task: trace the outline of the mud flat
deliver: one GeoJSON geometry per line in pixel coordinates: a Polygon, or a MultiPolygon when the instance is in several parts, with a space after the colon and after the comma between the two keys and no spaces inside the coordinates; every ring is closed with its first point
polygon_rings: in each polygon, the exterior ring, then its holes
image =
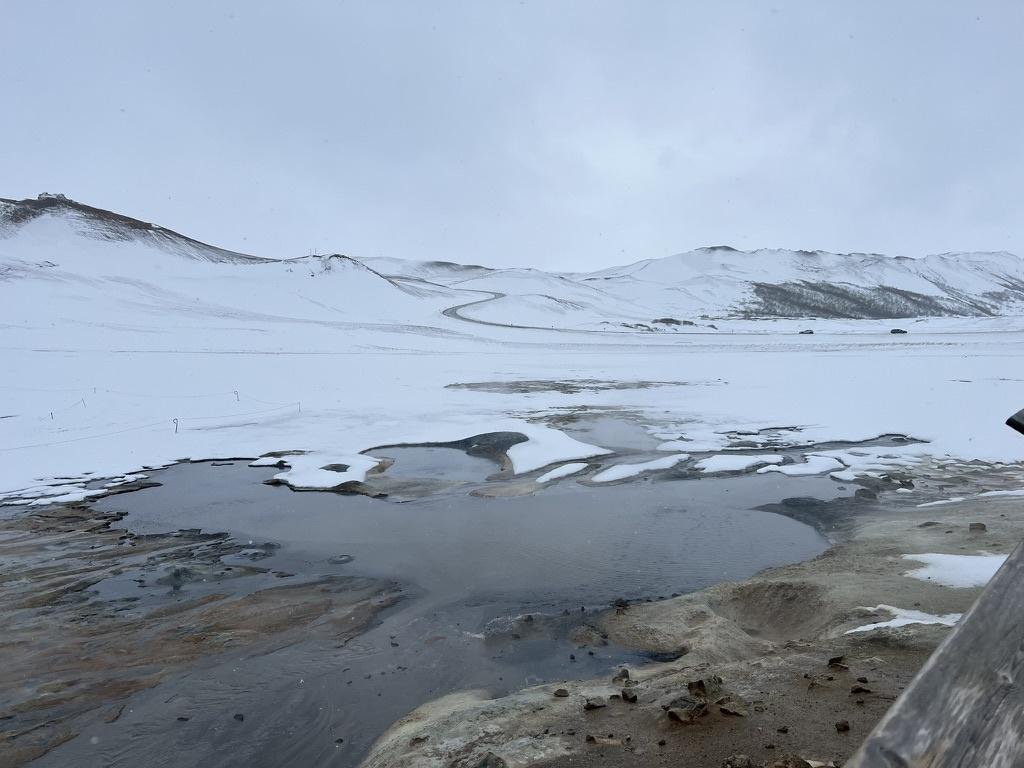
{"type": "Polygon", "coordinates": [[[592,620],[598,635],[623,646],[652,653],[681,654],[674,662],[623,667],[627,672],[531,687],[497,699],[480,692],[461,692],[426,704],[391,727],[364,762],[364,768],[518,766],[706,766],[839,765],[849,757],[950,629],[943,624],[919,623],[850,632],[895,617],[884,605],[954,621],[980,594],[981,586],[955,587],[905,574],[923,566],[905,555],[1009,553],[1024,534],[1024,497],[996,496],[919,508],[896,493],[884,493],[880,502],[863,506],[836,530],[837,543],[816,559],[768,570],[749,579],[715,586],[673,599],[617,607],[592,620]]]}
{"type": "MultiPolygon", "coordinates": [[[[259,567],[258,562],[274,545],[251,547],[222,534],[206,534],[194,529],[139,536],[113,527],[124,515],[77,505],[53,507],[0,519],[0,615],[4,616],[0,642],[3,673],[0,683],[0,766],[22,765],[73,739],[82,730],[122,720],[130,696],[155,687],[171,676],[196,669],[207,656],[228,653],[260,654],[313,635],[341,645],[361,633],[400,596],[397,586],[386,581],[344,576],[303,577],[259,567]]],[[[186,725],[189,718],[183,711],[178,725],[186,725]]]]}

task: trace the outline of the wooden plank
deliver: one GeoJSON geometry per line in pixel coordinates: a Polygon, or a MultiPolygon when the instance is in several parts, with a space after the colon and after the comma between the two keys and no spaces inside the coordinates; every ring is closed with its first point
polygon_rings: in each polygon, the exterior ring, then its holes
{"type": "Polygon", "coordinates": [[[845,764],[846,768],[1019,768],[1024,765],[1024,544],[1020,545],[1009,557],[968,612],[930,658],[852,758],[845,764]]]}

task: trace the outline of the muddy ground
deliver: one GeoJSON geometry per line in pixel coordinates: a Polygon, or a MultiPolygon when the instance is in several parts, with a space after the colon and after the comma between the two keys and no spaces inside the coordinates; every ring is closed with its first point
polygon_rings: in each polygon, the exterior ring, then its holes
{"type": "Polygon", "coordinates": [[[425,705],[394,725],[363,764],[368,768],[434,766],[457,768],[509,766],[687,766],[692,768],[736,766],[840,764],[849,757],[949,631],[945,626],[918,624],[845,635],[849,629],[892,617],[871,607],[885,604],[937,614],[963,613],[981,592],[981,588],[949,588],[903,575],[915,566],[903,554],[930,552],[957,554],[1009,553],[1024,535],[1024,499],[999,497],[923,508],[879,506],[851,517],[835,533],[839,543],[815,560],[770,570],[744,582],[720,584],[703,591],[663,601],[621,607],[592,620],[579,633],[580,650],[606,642],[680,657],[674,661],[629,669],[625,676],[542,685],[491,701],[474,692],[456,694],[425,705]],[[971,523],[984,523],[987,531],[970,530],[971,523]],[[737,754],[750,759],[729,762],[737,754]]]}
{"type": "Polygon", "coordinates": [[[400,593],[395,585],[364,578],[310,578],[259,567],[259,562],[274,545],[242,544],[222,535],[192,531],[140,536],[110,527],[121,516],[101,513],[85,505],[48,507],[0,520],[0,660],[0,767],[23,765],[68,740],[92,723],[117,721],[129,696],[211,655],[230,650],[256,653],[319,634],[341,645],[364,630],[400,593]],[[190,586],[188,599],[177,592],[184,583],[190,586]]]}

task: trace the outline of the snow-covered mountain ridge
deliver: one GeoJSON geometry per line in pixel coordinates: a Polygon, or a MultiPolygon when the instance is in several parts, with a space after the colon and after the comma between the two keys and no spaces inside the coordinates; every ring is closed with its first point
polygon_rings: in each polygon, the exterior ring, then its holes
{"type": "MultiPolygon", "coordinates": [[[[273,259],[221,249],[159,226],[54,195],[41,195],[36,200],[0,200],[0,279],[43,275],[39,270],[69,270],[82,279],[129,277],[134,279],[183,278],[206,263],[226,280],[234,275],[240,287],[262,285],[252,296],[282,289],[281,273],[345,276],[319,288],[313,304],[354,317],[362,308],[370,312],[364,319],[422,320],[424,312],[410,305],[445,297],[468,297],[456,317],[497,325],[596,330],[672,330],[725,318],[896,318],[949,316],[970,317],[1024,314],[1024,260],[1008,252],[945,253],[918,259],[870,254],[770,249],[743,252],[723,245],[586,273],[558,273],[526,268],[496,269],[473,264],[388,258],[309,257],[273,259]]],[[[237,304],[244,293],[224,299],[237,304]]]]}

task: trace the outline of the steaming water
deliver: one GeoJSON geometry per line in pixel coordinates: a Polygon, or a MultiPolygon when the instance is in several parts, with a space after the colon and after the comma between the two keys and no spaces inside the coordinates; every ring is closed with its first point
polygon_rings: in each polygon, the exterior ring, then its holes
{"type": "MultiPolygon", "coordinates": [[[[38,765],[140,765],[353,766],[390,724],[423,702],[455,690],[481,688],[495,695],[540,682],[603,675],[618,664],[644,661],[634,653],[606,645],[591,657],[568,642],[564,635],[585,618],[579,607],[601,608],[617,597],[639,599],[695,590],[720,581],[747,578],[765,567],[806,559],[822,552],[828,544],[813,528],[783,516],[750,508],[794,496],[835,497],[836,484],[824,479],[753,475],[669,481],[644,480],[595,490],[564,481],[530,497],[476,498],[465,488],[403,503],[327,493],[300,493],[261,484],[273,472],[236,465],[185,464],[150,474],[163,486],[99,501],[100,508],[128,512],[121,525],[139,534],[189,528],[229,532],[241,539],[282,545],[261,566],[295,573],[297,579],[332,573],[371,576],[402,582],[408,598],[384,614],[380,624],[342,649],[312,640],[262,656],[221,655],[132,698],[119,721],[89,730],[38,761],[38,765]],[[492,629],[507,627],[509,617],[524,613],[559,616],[568,608],[572,618],[536,622],[545,629],[518,639],[492,629]],[[339,555],[351,555],[351,562],[338,565],[339,555]],[[245,713],[244,722],[233,721],[233,713],[245,713]]],[[[457,480],[478,479],[495,465],[445,449],[402,448],[394,466],[413,476],[429,471],[457,480]]]]}

